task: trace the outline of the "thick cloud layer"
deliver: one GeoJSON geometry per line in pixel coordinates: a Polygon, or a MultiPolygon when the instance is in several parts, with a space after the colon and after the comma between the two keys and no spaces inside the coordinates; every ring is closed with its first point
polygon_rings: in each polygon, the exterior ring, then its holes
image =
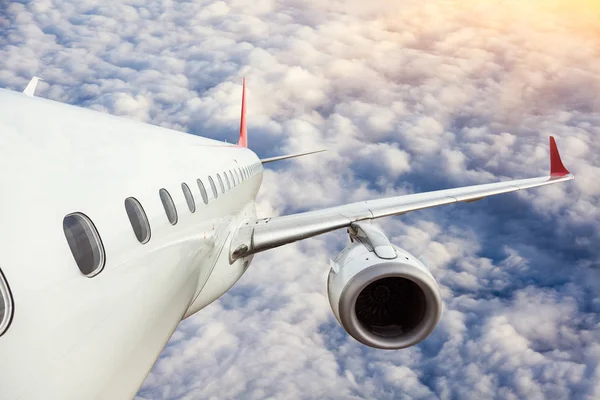
{"type": "Polygon", "coordinates": [[[194,133],[234,141],[238,124],[241,76],[249,77],[248,115],[251,147],[262,157],[326,147],[329,152],[280,164],[266,173],[258,204],[262,216],[275,215],[376,197],[493,181],[499,178],[538,176],[547,172],[547,136],[556,135],[565,163],[578,178],[570,183],[383,220],[379,222],[397,245],[425,258],[442,288],[446,308],[439,326],[429,339],[414,348],[393,352],[368,349],[347,336],[330,313],[325,286],[329,257],[334,257],[348,241],[341,231],[258,255],[246,276],[225,297],[182,323],[138,394],[138,399],[219,398],[367,398],[390,399],[415,398],[600,398],[600,212],[597,205],[600,198],[600,7],[590,0],[420,1],[331,1],[319,5],[306,1],[78,1],[43,0],[0,4],[0,86],[21,90],[34,73],[45,78],[38,95],[194,133]]]}

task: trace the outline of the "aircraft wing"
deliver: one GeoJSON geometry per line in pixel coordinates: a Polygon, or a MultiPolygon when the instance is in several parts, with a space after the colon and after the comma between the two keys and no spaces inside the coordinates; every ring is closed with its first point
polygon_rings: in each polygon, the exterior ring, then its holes
{"type": "Polygon", "coordinates": [[[326,151],[326,149],[322,149],[320,150],[313,151],[307,152],[294,154],[286,155],[260,159],[261,163],[264,164],[277,161],[293,158],[309,155],[326,151]]]}
{"type": "Polygon", "coordinates": [[[238,229],[231,243],[230,258],[232,260],[331,231],[349,226],[354,222],[404,214],[412,211],[459,202],[472,202],[489,196],[542,186],[570,180],[574,178],[562,163],[554,138],[550,136],[550,157],[551,171],[549,176],[456,188],[360,202],[329,208],[284,216],[260,219],[247,222],[238,229]]]}

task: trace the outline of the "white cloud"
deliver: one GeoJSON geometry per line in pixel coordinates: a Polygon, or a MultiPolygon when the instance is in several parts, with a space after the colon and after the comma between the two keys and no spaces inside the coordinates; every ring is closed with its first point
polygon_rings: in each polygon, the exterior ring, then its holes
{"type": "Polygon", "coordinates": [[[446,304],[443,318],[433,335],[418,347],[393,353],[367,349],[346,335],[331,314],[326,296],[327,261],[348,241],[341,231],[258,255],[246,276],[225,297],[182,324],[139,392],[139,398],[461,398],[600,398],[600,310],[598,277],[600,229],[598,170],[600,163],[600,71],[596,4],[563,0],[522,2],[514,0],[371,2],[353,0],[318,3],[302,1],[129,1],[117,2],[48,0],[0,5],[0,51],[0,86],[22,89],[32,75],[44,76],[39,95],[190,132],[234,141],[238,122],[241,76],[249,77],[248,115],[251,147],[262,156],[327,147],[329,152],[280,164],[266,174],[257,205],[264,216],[394,194],[547,173],[547,135],[556,135],[565,163],[578,178],[572,183],[380,221],[395,243],[425,257],[440,284],[446,304]]]}

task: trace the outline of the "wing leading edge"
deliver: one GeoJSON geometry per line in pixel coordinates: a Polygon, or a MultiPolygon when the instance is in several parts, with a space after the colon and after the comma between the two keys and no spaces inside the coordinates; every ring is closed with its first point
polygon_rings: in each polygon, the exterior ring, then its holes
{"type": "Polygon", "coordinates": [[[567,181],[574,178],[562,163],[554,138],[550,136],[550,155],[551,171],[549,176],[456,188],[360,202],[324,209],[277,217],[261,219],[245,223],[237,231],[231,243],[230,259],[232,260],[249,255],[348,226],[354,222],[404,214],[412,211],[460,202],[471,202],[490,196],[567,181]]]}
{"type": "Polygon", "coordinates": [[[277,161],[293,158],[299,157],[307,155],[314,154],[326,151],[326,149],[323,149],[314,151],[307,152],[288,155],[279,156],[268,158],[260,159],[261,163],[264,164],[277,161]]]}

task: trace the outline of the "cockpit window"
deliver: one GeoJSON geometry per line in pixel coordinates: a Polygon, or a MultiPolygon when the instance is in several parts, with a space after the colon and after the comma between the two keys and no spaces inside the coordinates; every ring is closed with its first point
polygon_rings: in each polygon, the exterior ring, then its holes
{"type": "Polygon", "coordinates": [[[0,336],[7,330],[11,322],[13,314],[14,307],[13,306],[12,298],[9,287],[1,270],[0,271],[0,336]]]}
{"type": "Polygon", "coordinates": [[[167,217],[169,221],[172,225],[176,225],[178,221],[178,217],[175,205],[169,193],[166,189],[162,188],[159,192],[160,198],[166,213],[167,217]]]}
{"type": "Polygon", "coordinates": [[[101,272],[105,264],[105,251],[99,235],[93,223],[87,216],[82,213],[77,212],[67,215],[63,220],[63,229],[69,246],[73,256],[81,273],[88,277],[92,277],[101,272]]]}
{"type": "Polygon", "coordinates": [[[125,200],[125,209],[133,229],[135,235],[138,241],[143,244],[147,243],[149,241],[151,233],[150,232],[150,226],[145,212],[142,206],[138,200],[132,197],[130,197],[125,200]]]}

